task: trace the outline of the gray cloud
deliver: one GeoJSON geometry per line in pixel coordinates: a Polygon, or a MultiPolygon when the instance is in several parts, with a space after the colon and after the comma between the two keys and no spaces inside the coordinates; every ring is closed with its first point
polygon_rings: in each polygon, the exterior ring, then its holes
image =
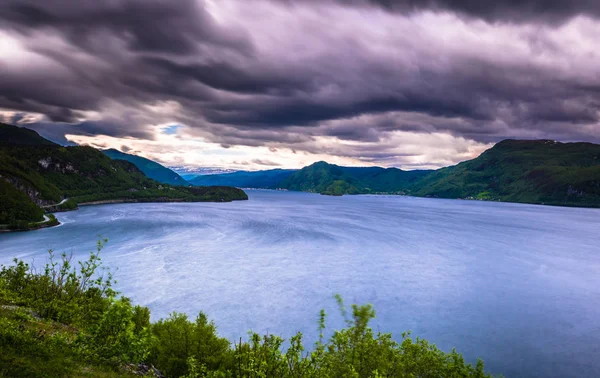
{"type": "MultiPolygon", "coordinates": [[[[524,22],[537,20],[543,22],[560,22],[572,17],[580,15],[591,15],[596,17],[600,16],[600,3],[595,0],[572,0],[568,1],[558,0],[502,0],[492,1],[470,0],[331,0],[340,4],[365,7],[376,6],[390,12],[413,13],[427,10],[436,11],[445,11],[454,12],[489,21],[497,21],[524,22]]],[[[275,0],[290,5],[305,2],[318,2],[324,0],[275,0]]]]}
{"type": "Polygon", "coordinates": [[[591,38],[600,26],[600,2],[589,0],[572,1],[508,0],[485,3],[474,0],[387,1],[383,0],[330,1],[302,0],[244,2],[223,0],[233,8],[231,15],[202,1],[126,0],[108,2],[9,0],[0,3],[0,33],[19,44],[16,56],[0,60],[0,108],[43,114],[47,119],[33,126],[56,141],[66,143],[65,134],[98,135],[152,139],[148,125],[175,121],[191,127],[190,133],[227,147],[235,145],[281,147],[317,153],[324,151],[315,142],[320,136],[366,144],[360,148],[335,153],[385,162],[387,154],[374,146],[398,131],[420,134],[442,133],[483,143],[495,142],[505,138],[546,138],[600,142],[600,78],[597,67],[599,44],[591,38]]]}

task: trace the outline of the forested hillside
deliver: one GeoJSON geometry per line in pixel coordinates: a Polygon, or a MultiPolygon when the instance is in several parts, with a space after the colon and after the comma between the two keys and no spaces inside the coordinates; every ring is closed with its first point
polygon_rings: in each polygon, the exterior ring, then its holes
{"type": "Polygon", "coordinates": [[[445,198],[465,198],[560,205],[579,206],[600,206],[600,145],[588,143],[562,143],[545,140],[526,141],[522,140],[506,140],[499,143],[476,158],[451,167],[443,168],[431,173],[420,180],[411,188],[411,194],[418,196],[429,196],[445,198]]]}
{"type": "Polygon", "coordinates": [[[242,175],[216,175],[210,180],[216,180],[218,176],[227,177],[252,177],[253,187],[273,188],[320,193],[332,195],[386,193],[428,197],[472,199],[573,206],[600,207],[600,145],[588,143],[563,143],[546,140],[506,140],[499,143],[476,158],[450,167],[427,171],[404,171],[396,168],[364,167],[344,167],[322,162],[318,162],[273,180],[261,180],[263,172],[271,175],[271,171],[253,172],[242,175]]]}
{"type": "Polygon", "coordinates": [[[397,193],[406,194],[411,186],[429,171],[404,171],[394,168],[387,169],[379,167],[344,167],[322,162],[317,162],[296,172],[279,184],[280,188],[292,190],[306,191],[332,195],[376,193],[397,193]]]}
{"type": "Polygon", "coordinates": [[[227,201],[247,199],[246,193],[238,189],[227,187],[217,187],[197,188],[177,187],[161,184],[147,177],[132,163],[122,160],[114,160],[92,147],[62,147],[46,140],[30,130],[0,123],[0,132],[4,139],[0,146],[0,189],[4,194],[0,203],[0,225],[11,225],[17,228],[28,228],[27,223],[41,221],[43,212],[40,207],[60,204],[65,209],[72,209],[79,203],[110,200],[146,201],[227,201]]]}
{"type": "Polygon", "coordinates": [[[183,186],[190,185],[184,179],[175,172],[154,161],[135,155],[124,153],[114,149],[110,149],[101,151],[106,155],[115,160],[124,160],[132,163],[148,177],[158,182],[176,186],[183,186]]]}

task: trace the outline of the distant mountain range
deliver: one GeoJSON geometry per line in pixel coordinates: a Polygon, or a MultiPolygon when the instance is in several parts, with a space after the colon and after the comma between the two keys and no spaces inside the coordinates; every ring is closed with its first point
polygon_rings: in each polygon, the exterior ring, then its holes
{"type": "Polygon", "coordinates": [[[474,159],[449,167],[436,170],[406,171],[394,168],[366,167],[343,167],[323,162],[318,162],[299,170],[271,170],[252,172],[239,172],[198,177],[190,181],[193,185],[228,185],[246,188],[288,189],[333,195],[354,194],[389,193],[428,197],[474,199],[573,206],[600,207],[600,145],[588,143],[563,143],[547,140],[504,140],[474,159]]]}
{"type": "Polygon", "coordinates": [[[190,185],[180,175],[170,169],[165,167],[158,163],[153,161],[136,155],[124,153],[114,149],[109,149],[107,150],[102,150],[103,153],[113,159],[124,160],[132,163],[148,177],[161,183],[179,186],[185,186],[190,185]]]}
{"type": "MultiPolygon", "coordinates": [[[[98,150],[91,147],[64,147],[44,139],[34,131],[0,123],[0,228],[26,229],[39,226],[45,211],[67,210],[76,208],[77,204],[102,201],[148,202],[215,201],[226,201],[248,199],[242,190],[230,187],[216,187],[194,188],[162,184],[149,178],[133,164],[125,160],[113,160],[98,150]]],[[[134,159],[139,163],[144,161],[134,159]]]]}
{"type": "Polygon", "coordinates": [[[199,167],[183,165],[176,165],[174,166],[169,166],[168,168],[177,173],[183,178],[187,181],[189,181],[199,176],[205,175],[222,174],[236,172],[237,170],[218,167],[199,167]]]}
{"type": "Polygon", "coordinates": [[[406,194],[415,182],[426,175],[430,171],[405,171],[395,168],[367,167],[344,167],[326,163],[321,161],[306,167],[294,173],[281,182],[278,187],[283,189],[316,192],[323,194],[333,195],[379,193],[395,193],[406,194]]]}
{"type": "Polygon", "coordinates": [[[246,188],[256,188],[275,189],[279,187],[283,181],[298,170],[288,169],[271,169],[273,170],[251,171],[241,171],[229,173],[215,174],[198,176],[192,179],[188,180],[191,184],[200,186],[209,185],[222,185],[246,188]]]}
{"type": "MultiPolygon", "coordinates": [[[[433,170],[406,171],[395,168],[367,167],[343,167],[320,161],[298,170],[290,169],[276,169],[250,172],[244,171],[198,175],[191,173],[187,181],[174,171],[148,159],[114,150],[99,151],[89,147],[62,147],[43,138],[31,130],[0,124],[0,179],[0,193],[6,198],[19,198],[21,212],[33,214],[28,220],[39,219],[42,213],[38,207],[48,203],[56,203],[64,198],[74,198],[81,202],[107,198],[167,199],[198,200],[198,195],[183,186],[191,184],[197,187],[214,186],[296,190],[330,195],[387,193],[427,197],[472,199],[572,206],[600,207],[600,145],[588,143],[563,143],[547,140],[504,140],[474,159],[449,167],[433,170]],[[169,190],[158,192],[159,182],[169,185],[169,190]],[[23,194],[34,200],[33,204],[25,205],[23,194]]],[[[241,195],[230,192],[204,196],[202,200],[238,199],[241,195]]],[[[15,209],[8,211],[0,205],[0,225],[16,213],[15,209]]],[[[185,172],[205,173],[202,169],[191,170],[186,166],[185,172]]]]}

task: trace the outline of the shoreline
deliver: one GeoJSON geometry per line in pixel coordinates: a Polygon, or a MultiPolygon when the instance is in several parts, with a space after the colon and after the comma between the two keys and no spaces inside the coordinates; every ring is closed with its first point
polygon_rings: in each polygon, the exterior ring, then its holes
{"type": "MultiPolygon", "coordinates": [[[[600,209],[600,205],[595,205],[562,204],[521,202],[459,198],[428,197],[424,196],[416,196],[408,194],[388,193],[363,193],[334,195],[308,191],[299,191],[283,189],[251,188],[243,188],[243,190],[258,191],[291,192],[313,194],[330,197],[357,196],[390,196],[419,198],[476,202],[493,203],[500,203],[520,205],[546,206],[579,209],[587,209],[596,210],[600,209]]],[[[188,201],[181,199],[169,199],[165,198],[160,200],[153,200],[147,201],[135,199],[118,199],[93,201],[78,203],[76,208],[73,209],[54,211],[48,214],[52,215],[57,212],[66,212],[78,210],[80,206],[93,206],[109,204],[138,203],[181,203],[188,202],[192,203],[201,202],[222,202],[220,201],[188,201]]],[[[54,219],[49,218],[44,213],[44,221],[34,223],[35,227],[24,229],[8,229],[8,225],[0,225],[0,233],[20,232],[31,231],[59,226],[62,224],[54,217],[54,219]],[[57,222],[54,224],[49,224],[49,222],[57,222]]],[[[221,201],[224,202],[234,202],[239,200],[233,200],[231,201],[221,201]]],[[[46,207],[53,207],[54,205],[46,207]]]]}
{"type": "Polygon", "coordinates": [[[40,229],[56,227],[61,225],[60,221],[51,213],[43,215],[44,219],[43,221],[30,223],[33,226],[23,229],[10,229],[9,226],[11,225],[0,225],[0,233],[22,232],[39,230],[40,229]]]}
{"type": "Polygon", "coordinates": [[[335,195],[313,191],[304,191],[283,189],[261,188],[243,188],[244,190],[255,191],[267,191],[280,192],[301,193],[312,194],[330,197],[359,196],[388,197],[407,197],[419,199],[449,200],[454,201],[461,201],[503,204],[526,205],[557,207],[562,208],[585,209],[596,210],[600,209],[600,204],[585,204],[569,203],[571,204],[558,203],[526,202],[507,201],[495,199],[458,198],[452,198],[429,196],[420,196],[403,193],[387,192],[359,193],[335,195]]]}
{"type": "MultiPolygon", "coordinates": [[[[244,201],[242,200],[218,201],[188,201],[184,199],[175,199],[163,198],[158,200],[151,200],[147,201],[135,199],[118,199],[91,201],[78,203],[76,208],[56,211],[44,214],[44,219],[43,221],[31,223],[34,227],[29,227],[25,229],[8,229],[9,225],[0,225],[0,233],[22,232],[39,230],[40,229],[56,227],[62,225],[53,214],[57,212],[69,212],[78,210],[80,206],[91,206],[109,204],[136,203],[183,203],[187,202],[191,203],[206,202],[223,203],[227,202],[244,201]],[[48,215],[52,215],[52,217],[48,217],[48,215]]],[[[59,204],[47,206],[44,208],[51,208],[56,206],[59,204]]],[[[64,199],[61,204],[67,201],[69,199],[64,199]]]]}

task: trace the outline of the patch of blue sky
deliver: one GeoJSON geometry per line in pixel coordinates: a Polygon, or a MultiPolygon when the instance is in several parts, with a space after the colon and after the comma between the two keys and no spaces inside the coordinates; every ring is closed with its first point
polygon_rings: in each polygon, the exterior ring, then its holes
{"type": "Polygon", "coordinates": [[[170,125],[162,129],[162,133],[168,135],[172,135],[177,134],[177,130],[182,127],[181,125],[177,124],[172,124],[174,125],[170,125]]]}

